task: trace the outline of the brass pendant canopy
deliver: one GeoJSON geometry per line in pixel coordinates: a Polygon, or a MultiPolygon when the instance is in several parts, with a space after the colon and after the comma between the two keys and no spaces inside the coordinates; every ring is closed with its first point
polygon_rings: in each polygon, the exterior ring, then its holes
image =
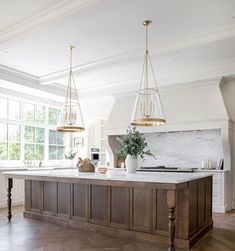
{"type": "Polygon", "coordinates": [[[74,76],[72,69],[72,55],[74,49],[75,49],[74,45],[69,47],[70,51],[70,64],[69,77],[67,89],[65,102],[61,109],[57,124],[57,129],[58,131],[67,132],[80,132],[85,130],[84,125],[83,118],[78,98],[78,95],[75,83],[74,76]]]}
{"type": "Polygon", "coordinates": [[[140,83],[139,90],[137,94],[133,112],[131,122],[131,126],[157,126],[162,125],[166,122],[164,113],[161,101],[159,90],[158,90],[156,78],[154,73],[152,64],[148,49],[148,26],[152,23],[150,20],[146,20],[142,23],[146,28],[146,47],[142,72],[140,83]],[[152,77],[154,83],[153,87],[150,87],[149,74],[149,68],[151,69],[152,77]]]}

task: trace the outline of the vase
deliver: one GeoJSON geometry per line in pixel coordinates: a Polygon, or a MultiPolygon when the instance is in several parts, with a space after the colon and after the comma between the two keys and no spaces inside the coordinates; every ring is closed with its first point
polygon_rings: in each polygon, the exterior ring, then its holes
{"type": "Polygon", "coordinates": [[[125,160],[126,168],[127,173],[135,173],[137,168],[137,157],[135,156],[127,155],[125,160]]]}
{"type": "Polygon", "coordinates": [[[66,167],[71,168],[75,168],[76,166],[76,160],[67,159],[65,162],[66,167]]]}

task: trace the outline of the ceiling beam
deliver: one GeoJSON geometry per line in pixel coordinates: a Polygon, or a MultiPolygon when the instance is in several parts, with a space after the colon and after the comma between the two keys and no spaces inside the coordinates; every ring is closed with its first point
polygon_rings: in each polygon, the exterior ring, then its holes
{"type": "MultiPolygon", "coordinates": [[[[202,46],[207,44],[228,39],[235,38],[235,25],[231,25],[219,29],[208,32],[201,33],[196,35],[190,36],[180,40],[173,41],[159,48],[155,48],[151,49],[151,54],[152,58],[157,57],[163,54],[170,53],[177,51],[182,50],[189,48],[202,46]]],[[[88,74],[92,71],[98,71],[107,68],[111,69],[120,65],[126,64],[130,64],[142,61],[143,59],[143,50],[139,51],[133,51],[105,58],[85,64],[73,67],[74,73],[79,75],[84,74],[88,74]]],[[[44,85],[49,85],[57,81],[56,80],[65,78],[68,74],[68,69],[56,72],[43,76],[39,76],[39,84],[44,85]]]]}

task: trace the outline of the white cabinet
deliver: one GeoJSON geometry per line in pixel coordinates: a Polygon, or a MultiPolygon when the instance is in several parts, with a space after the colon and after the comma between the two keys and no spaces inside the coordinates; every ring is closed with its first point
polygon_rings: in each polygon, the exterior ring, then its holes
{"type": "MultiPolygon", "coordinates": [[[[12,205],[20,205],[24,204],[24,180],[19,180],[15,179],[13,180],[12,199],[12,205]]],[[[7,184],[6,180],[3,175],[0,169],[0,208],[4,208],[7,207],[7,184]]]]}
{"type": "Polygon", "coordinates": [[[104,138],[104,127],[105,121],[106,120],[102,119],[91,124],[89,128],[88,135],[88,142],[89,152],[91,155],[91,148],[97,148],[99,149],[100,161],[100,165],[106,165],[106,148],[104,138]]]}
{"type": "Polygon", "coordinates": [[[228,200],[228,178],[229,172],[227,171],[215,171],[211,170],[213,171],[200,171],[198,172],[209,173],[213,175],[213,196],[212,200],[213,208],[213,212],[219,212],[223,213],[227,211],[228,210],[230,210],[228,200]]]}
{"type": "Polygon", "coordinates": [[[213,211],[216,212],[223,212],[227,211],[228,207],[227,198],[227,183],[228,185],[227,178],[227,172],[224,172],[220,173],[213,173],[213,211]]]}
{"type": "Polygon", "coordinates": [[[92,123],[89,128],[88,134],[89,140],[89,148],[100,148],[100,123],[98,122],[94,123],[92,123]]]}

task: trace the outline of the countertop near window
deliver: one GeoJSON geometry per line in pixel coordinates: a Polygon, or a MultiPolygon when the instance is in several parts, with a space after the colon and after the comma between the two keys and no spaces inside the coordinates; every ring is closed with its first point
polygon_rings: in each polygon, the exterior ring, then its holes
{"type": "Polygon", "coordinates": [[[66,167],[0,167],[0,172],[15,171],[40,171],[53,170],[70,169],[74,169],[76,168],[66,167]]]}

